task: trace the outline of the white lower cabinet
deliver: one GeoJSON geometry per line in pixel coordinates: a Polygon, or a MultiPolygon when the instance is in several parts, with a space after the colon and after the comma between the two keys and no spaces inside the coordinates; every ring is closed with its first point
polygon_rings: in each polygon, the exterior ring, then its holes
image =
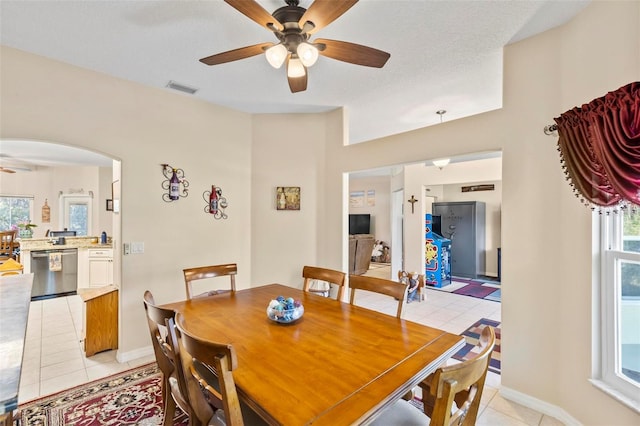
{"type": "Polygon", "coordinates": [[[99,287],[113,284],[113,249],[88,249],[88,281],[89,287],[99,287]]]}

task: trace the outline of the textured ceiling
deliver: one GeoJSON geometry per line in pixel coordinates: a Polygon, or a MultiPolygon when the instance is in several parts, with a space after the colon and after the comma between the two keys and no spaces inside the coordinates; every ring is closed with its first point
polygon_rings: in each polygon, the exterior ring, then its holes
{"type": "MultiPolygon", "coordinates": [[[[313,37],[350,41],[383,50],[392,55],[382,69],[359,66],[321,57],[309,71],[308,89],[304,92],[290,94],[284,69],[272,69],[262,55],[212,67],[197,62],[200,58],[224,51],[276,39],[272,34],[222,1],[24,1],[2,0],[0,4],[0,42],[5,45],[164,90],[169,79],[199,89],[194,96],[213,103],[252,113],[286,113],[327,111],[343,105],[348,110],[350,143],[357,143],[439,123],[438,109],[448,110],[443,120],[452,120],[499,108],[502,101],[502,50],[505,45],[565,23],[586,6],[587,0],[523,1],[425,1],[363,0],[313,37]]],[[[285,4],[280,0],[258,0],[269,13],[285,4]]],[[[307,8],[312,1],[302,0],[300,6],[307,8]]]]}

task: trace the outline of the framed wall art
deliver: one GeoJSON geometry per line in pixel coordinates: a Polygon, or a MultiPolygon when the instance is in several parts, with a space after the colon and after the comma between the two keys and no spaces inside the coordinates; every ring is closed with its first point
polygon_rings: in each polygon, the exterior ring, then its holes
{"type": "Polygon", "coordinates": [[[349,198],[350,207],[364,207],[364,203],[365,191],[363,190],[358,190],[354,191],[351,191],[350,194],[350,200],[349,198]]]}
{"type": "Polygon", "coordinates": [[[375,205],[375,190],[371,189],[369,190],[367,190],[367,194],[366,196],[367,202],[367,206],[372,207],[376,206],[375,205]]]}
{"type": "Polygon", "coordinates": [[[276,206],[277,210],[300,210],[300,187],[276,187],[276,206]]]}

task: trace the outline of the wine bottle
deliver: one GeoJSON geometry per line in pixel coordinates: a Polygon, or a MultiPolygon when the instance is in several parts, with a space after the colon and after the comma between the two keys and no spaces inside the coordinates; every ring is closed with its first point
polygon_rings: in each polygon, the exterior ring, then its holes
{"type": "Polygon", "coordinates": [[[179,185],[180,183],[176,173],[177,172],[176,168],[172,169],[172,176],[170,180],[169,191],[169,199],[172,200],[178,200],[179,196],[179,185]]]}
{"type": "Polygon", "coordinates": [[[210,210],[209,213],[216,215],[218,211],[218,197],[216,189],[216,187],[212,185],[212,186],[209,203],[210,210]]]}

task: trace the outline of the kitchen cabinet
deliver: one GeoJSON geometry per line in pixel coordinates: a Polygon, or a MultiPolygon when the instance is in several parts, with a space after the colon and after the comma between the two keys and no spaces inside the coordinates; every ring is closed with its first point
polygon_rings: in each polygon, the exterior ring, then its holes
{"type": "Polygon", "coordinates": [[[91,289],[79,289],[78,293],[84,302],[82,323],[85,354],[89,357],[99,352],[118,348],[118,291],[116,287],[111,285],[99,288],[91,289]]]}
{"type": "Polygon", "coordinates": [[[88,249],[88,261],[89,287],[100,287],[113,284],[113,249],[88,249]]]}

